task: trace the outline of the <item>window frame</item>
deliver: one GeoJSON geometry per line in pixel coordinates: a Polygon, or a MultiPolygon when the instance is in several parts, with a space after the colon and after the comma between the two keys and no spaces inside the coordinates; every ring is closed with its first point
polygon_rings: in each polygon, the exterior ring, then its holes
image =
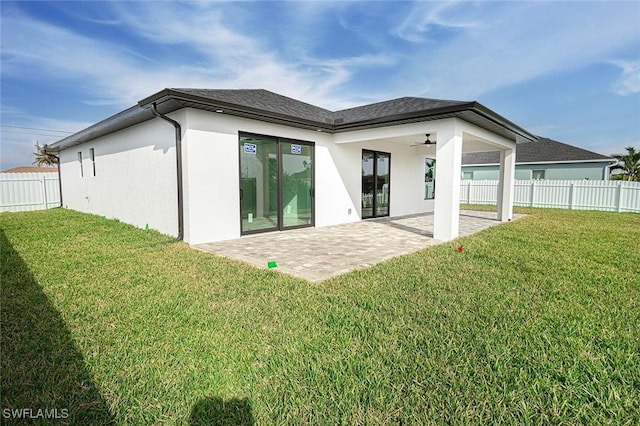
{"type": "Polygon", "coordinates": [[[78,151],[77,154],[77,160],[79,163],[79,177],[83,178],[84,176],[83,164],[83,160],[82,151],[78,151]]]}
{"type": "Polygon", "coordinates": [[[546,169],[532,169],[531,172],[531,180],[545,180],[546,178],[546,169]],[[541,173],[542,177],[533,177],[537,174],[535,173],[541,173]]]}
{"type": "Polygon", "coordinates": [[[90,148],[89,151],[90,158],[92,165],[92,176],[96,177],[95,158],[95,153],[94,148],[90,148]]]}
{"type": "Polygon", "coordinates": [[[424,164],[425,168],[424,173],[424,180],[425,187],[424,196],[424,200],[431,200],[435,199],[436,172],[436,159],[432,158],[425,157],[425,161],[424,164]],[[427,182],[433,182],[433,188],[431,196],[432,197],[428,197],[427,188],[427,182]],[[432,172],[431,180],[428,180],[427,173],[428,175],[427,168],[428,167],[427,162],[429,161],[433,162],[431,166],[429,166],[432,172]]]}

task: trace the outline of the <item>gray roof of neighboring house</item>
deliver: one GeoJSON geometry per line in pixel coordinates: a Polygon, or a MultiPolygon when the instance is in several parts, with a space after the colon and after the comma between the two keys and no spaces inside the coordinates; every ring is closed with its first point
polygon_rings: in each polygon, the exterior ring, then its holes
{"type": "Polygon", "coordinates": [[[57,173],[58,169],[57,167],[48,167],[26,166],[20,166],[5,170],[0,171],[0,173],[57,173]]]}
{"type": "MultiPolygon", "coordinates": [[[[585,161],[593,162],[599,160],[604,162],[614,160],[610,157],[606,156],[546,138],[539,138],[537,141],[520,143],[516,145],[516,163],[562,162],[585,161]]],[[[493,152],[470,153],[462,155],[462,165],[475,165],[498,164],[500,161],[499,152],[495,151],[493,152]]]]}
{"type": "Polygon", "coordinates": [[[61,150],[154,118],[150,108],[152,104],[156,105],[159,112],[165,114],[184,108],[195,108],[220,113],[297,127],[324,131],[330,133],[408,123],[430,121],[444,118],[457,117],[503,136],[519,139],[535,140],[535,136],[493,111],[474,101],[469,102],[407,97],[336,111],[332,111],[262,89],[165,89],[140,101],[137,105],[106,119],[51,145],[50,148],[61,150]]]}

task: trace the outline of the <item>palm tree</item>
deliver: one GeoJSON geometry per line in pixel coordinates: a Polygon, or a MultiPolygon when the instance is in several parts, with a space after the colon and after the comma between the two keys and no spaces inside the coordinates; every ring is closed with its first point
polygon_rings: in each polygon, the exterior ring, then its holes
{"type": "Polygon", "coordinates": [[[52,152],[48,150],[47,144],[40,146],[38,141],[35,143],[36,151],[34,154],[36,159],[33,163],[40,167],[44,166],[51,167],[55,166],[59,163],[59,158],[52,152]]]}
{"type": "Polygon", "coordinates": [[[628,151],[626,155],[618,154],[614,154],[613,157],[619,162],[610,168],[612,170],[622,170],[620,179],[631,181],[640,181],[640,152],[636,152],[635,148],[631,147],[624,148],[628,151]]]}

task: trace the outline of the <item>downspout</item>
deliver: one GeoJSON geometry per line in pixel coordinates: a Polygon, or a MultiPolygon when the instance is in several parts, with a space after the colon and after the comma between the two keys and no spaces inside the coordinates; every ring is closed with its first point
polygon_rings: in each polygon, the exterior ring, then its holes
{"type": "Polygon", "coordinates": [[[182,132],[180,123],[158,112],[155,102],[151,104],[151,111],[155,116],[168,122],[174,126],[175,130],[175,141],[177,170],[177,192],[178,214],[178,233],[177,240],[184,240],[184,221],[183,188],[182,152],[182,132]]]}
{"type": "Polygon", "coordinates": [[[60,203],[60,207],[63,207],[63,196],[62,187],[61,170],[61,166],[59,156],[54,156],[58,162],[57,166],[59,186],[60,203]]]}
{"type": "Polygon", "coordinates": [[[604,180],[606,181],[610,180],[611,174],[611,167],[612,167],[618,164],[619,162],[620,161],[616,160],[612,163],[606,165],[608,166],[605,166],[605,173],[604,180]]]}

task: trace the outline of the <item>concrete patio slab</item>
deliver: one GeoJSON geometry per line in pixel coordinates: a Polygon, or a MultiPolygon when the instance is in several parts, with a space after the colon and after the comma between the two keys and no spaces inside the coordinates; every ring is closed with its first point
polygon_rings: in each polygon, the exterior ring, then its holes
{"type": "MultiPolygon", "coordinates": [[[[194,245],[194,248],[229,258],[242,260],[256,266],[266,268],[269,261],[277,262],[277,271],[283,272],[312,281],[319,281],[357,269],[371,266],[393,257],[414,252],[429,246],[443,243],[433,239],[433,213],[399,217],[372,219],[352,223],[325,227],[309,228],[245,236],[241,238],[227,241],[194,245]]],[[[460,236],[470,235],[500,223],[495,212],[461,211],[459,224],[460,236]]],[[[515,220],[523,215],[514,215],[515,220]]]]}

